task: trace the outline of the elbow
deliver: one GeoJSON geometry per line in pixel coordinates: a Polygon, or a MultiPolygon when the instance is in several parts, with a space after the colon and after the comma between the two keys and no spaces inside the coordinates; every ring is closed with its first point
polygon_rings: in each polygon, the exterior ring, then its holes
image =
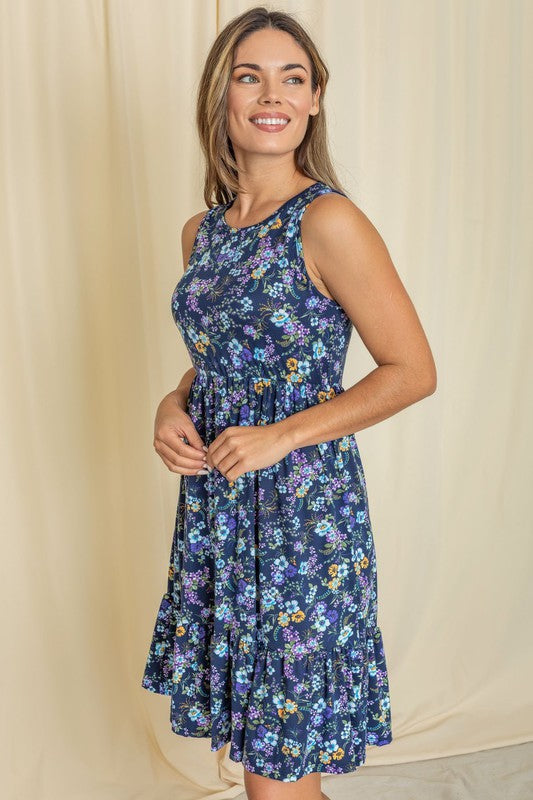
{"type": "Polygon", "coordinates": [[[435,365],[434,364],[428,369],[424,373],[420,378],[421,389],[423,392],[422,397],[426,397],[431,395],[436,392],[437,386],[437,374],[435,365]]]}
{"type": "Polygon", "coordinates": [[[420,358],[417,367],[417,378],[421,393],[421,398],[423,398],[434,394],[437,388],[437,374],[436,365],[432,354],[430,350],[428,350],[423,358],[420,358]]]}
{"type": "Polygon", "coordinates": [[[433,394],[437,388],[437,375],[434,363],[421,367],[419,363],[415,365],[411,364],[397,365],[398,369],[399,381],[402,387],[401,392],[405,392],[405,397],[410,397],[409,404],[413,403],[433,394]]]}
{"type": "Polygon", "coordinates": [[[411,366],[408,370],[408,376],[407,381],[411,389],[411,393],[416,396],[415,402],[433,394],[436,390],[437,386],[437,375],[434,363],[422,368],[418,365],[415,367],[411,366]]]}

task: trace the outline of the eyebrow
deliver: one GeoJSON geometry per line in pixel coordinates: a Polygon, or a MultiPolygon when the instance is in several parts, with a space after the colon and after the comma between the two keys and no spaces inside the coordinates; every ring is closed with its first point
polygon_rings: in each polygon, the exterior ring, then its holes
{"type": "MultiPolygon", "coordinates": [[[[232,67],[232,71],[240,67],[261,71],[261,67],[257,64],[251,63],[241,63],[232,67]]],[[[297,68],[301,68],[308,73],[308,71],[302,64],[296,63],[290,63],[279,68],[283,71],[287,71],[292,70],[297,68]]]]}

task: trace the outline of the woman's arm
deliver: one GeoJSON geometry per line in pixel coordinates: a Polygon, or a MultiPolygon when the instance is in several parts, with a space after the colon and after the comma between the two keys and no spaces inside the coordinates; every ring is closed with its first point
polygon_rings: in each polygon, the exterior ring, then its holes
{"type": "Polygon", "coordinates": [[[385,419],[434,392],[436,388],[436,368],[428,342],[415,309],[393,264],[383,239],[365,214],[346,197],[331,193],[316,198],[302,216],[301,229],[306,265],[311,264],[335,300],[343,307],[378,366],[360,381],[337,396],[288,417],[275,423],[290,449],[316,444],[354,433],[385,419]]]}
{"type": "Polygon", "coordinates": [[[189,394],[191,385],[196,375],[196,371],[194,367],[192,367],[184,373],[178,386],[174,391],[169,394],[174,395],[179,407],[186,411],[187,408],[187,401],[189,394]]]}

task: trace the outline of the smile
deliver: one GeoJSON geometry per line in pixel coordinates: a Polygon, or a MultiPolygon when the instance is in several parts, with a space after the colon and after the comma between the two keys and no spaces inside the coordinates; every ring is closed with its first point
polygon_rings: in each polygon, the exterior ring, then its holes
{"type": "Polygon", "coordinates": [[[281,130],[288,124],[289,120],[285,118],[277,117],[270,117],[266,116],[264,117],[257,117],[250,120],[254,125],[260,129],[270,131],[276,131],[281,130]]]}

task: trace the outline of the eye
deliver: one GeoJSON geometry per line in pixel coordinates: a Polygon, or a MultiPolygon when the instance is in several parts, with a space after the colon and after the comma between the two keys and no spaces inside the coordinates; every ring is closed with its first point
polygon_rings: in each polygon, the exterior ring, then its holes
{"type": "MultiPolygon", "coordinates": [[[[246,83],[257,82],[258,80],[257,76],[249,73],[239,75],[237,78],[236,81],[246,83]],[[253,80],[243,80],[249,78],[253,80]]],[[[292,85],[297,85],[302,84],[306,81],[298,76],[292,76],[286,80],[289,82],[296,81],[297,83],[292,85]]]]}

